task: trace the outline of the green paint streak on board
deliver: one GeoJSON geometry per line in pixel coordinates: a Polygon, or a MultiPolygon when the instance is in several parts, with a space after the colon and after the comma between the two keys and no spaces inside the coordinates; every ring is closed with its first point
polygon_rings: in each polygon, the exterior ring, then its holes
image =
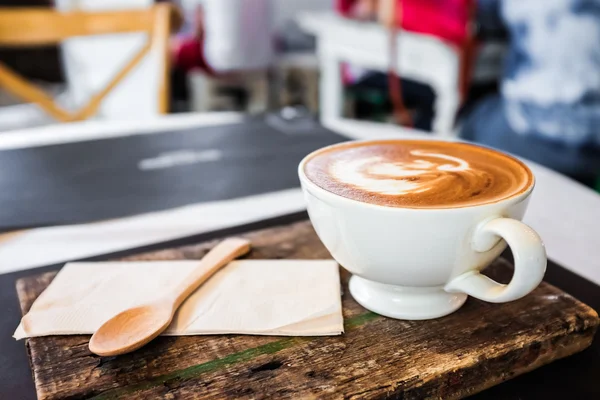
{"type": "MultiPolygon", "coordinates": [[[[94,400],[102,400],[115,399],[130,393],[147,389],[164,384],[172,380],[184,380],[196,377],[204,373],[210,372],[243,362],[249,361],[261,355],[273,354],[303,342],[308,342],[312,338],[304,337],[290,337],[245,350],[217,359],[169,373],[152,379],[140,384],[128,386],[107,391],[92,398],[94,400]]],[[[350,331],[359,327],[370,321],[380,317],[376,314],[371,312],[367,312],[345,320],[345,330],[350,331]]]]}

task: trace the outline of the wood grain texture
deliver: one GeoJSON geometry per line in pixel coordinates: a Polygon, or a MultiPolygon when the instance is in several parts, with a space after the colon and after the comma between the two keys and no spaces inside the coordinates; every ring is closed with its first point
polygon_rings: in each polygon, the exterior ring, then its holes
{"type": "MultiPolygon", "coordinates": [[[[489,304],[471,298],[458,312],[446,317],[428,321],[401,321],[384,318],[367,311],[353,301],[347,290],[348,273],[342,271],[344,289],[343,306],[346,333],[338,337],[302,338],[232,335],[184,337],[161,337],[136,352],[118,357],[96,357],[87,348],[89,336],[63,336],[34,338],[26,340],[39,399],[120,398],[126,399],[273,398],[396,398],[411,399],[434,398],[462,398],[558,359],[582,350],[590,345],[599,321],[594,311],[571,296],[544,282],[530,295],[513,303],[489,304]]],[[[295,224],[247,233],[254,246],[249,258],[280,258],[317,259],[329,257],[307,221],[295,224]]],[[[127,257],[128,260],[200,259],[216,241],[127,257]]],[[[52,280],[55,272],[19,280],[17,286],[23,312],[27,311],[34,300],[52,280]]],[[[511,264],[500,258],[487,270],[490,276],[505,282],[511,275],[511,264]]]]}

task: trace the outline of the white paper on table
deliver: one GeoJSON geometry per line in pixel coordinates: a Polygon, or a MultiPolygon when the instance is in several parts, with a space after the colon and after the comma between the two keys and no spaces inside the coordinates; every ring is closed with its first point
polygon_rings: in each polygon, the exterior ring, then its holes
{"type": "Polygon", "coordinates": [[[181,207],[102,222],[39,228],[9,234],[7,238],[0,235],[0,274],[8,272],[64,262],[104,254],[127,250],[138,247],[245,224],[305,210],[305,200],[300,188],[285,190],[220,201],[199,203],[181,207]]]}
{"type": "MultiPolygon", "coordinates": [[[[231,262],[192,294],[180,307],[165,335],[192,335],[236,333],[243,334],[301,336],[337,335],[343,333],[343,322],[338,264],[331,260],[241,260],[231,262]]],[[[67,264],[35,302],[14,333],[15,339],[52,335],[92,334],[107,320],[125,309],[150,302],[169,292],[186,278],[199,261],[144,261],[140,262],[91,262],[67,264]]]]}

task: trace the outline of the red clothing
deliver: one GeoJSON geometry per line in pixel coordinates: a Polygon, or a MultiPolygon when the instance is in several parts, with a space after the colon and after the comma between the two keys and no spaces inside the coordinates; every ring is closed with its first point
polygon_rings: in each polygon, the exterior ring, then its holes
{"type": "MultiPolygon", "coordinates": [[[[398,2],[396,21],[397,26],[408,31],[432,35],[441,38],[459,46],[463,44],[467,37],[467,33],[471,2],[476,0],[397,0],[398,2]]],[[[349,15],[354,4],[358,0],[336,0],[337,11],[344,15],[349,15]]]]}
{"type": "Polygon", "coordinates": [[[206,73],[210,75],[214,75],[214,72],[207,62],[204,55],[203,48],[203,40],[193,37],[187,37],[182,39],[180,45],[176,51],[174,57],[174,62],[176,67],[181,69],[186,72],[197,68],[201,69],[206,73]]]}

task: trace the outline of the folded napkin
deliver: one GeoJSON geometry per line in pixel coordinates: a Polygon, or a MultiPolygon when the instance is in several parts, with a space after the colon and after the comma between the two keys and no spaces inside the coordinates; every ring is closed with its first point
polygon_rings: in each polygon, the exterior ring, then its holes
{"type": "MultiPolygon", "coordinates": [[[[241,260],[230,263],[201,286],[180,307],[165,335],[192,335],[236,333],[241,334],[304,336],[335,335],[343,333],[343,323],[338,265],[332,260],[241,260]]],[[[187,277],[199,261],[161,261],[157,262],[108,262],[68,263],[57,275],[50,285],[36,300],[13,335],[16,339],[50,335],[92,334],[108,319],[126,309],[152,301],[169,292],[187,277]]]]}

